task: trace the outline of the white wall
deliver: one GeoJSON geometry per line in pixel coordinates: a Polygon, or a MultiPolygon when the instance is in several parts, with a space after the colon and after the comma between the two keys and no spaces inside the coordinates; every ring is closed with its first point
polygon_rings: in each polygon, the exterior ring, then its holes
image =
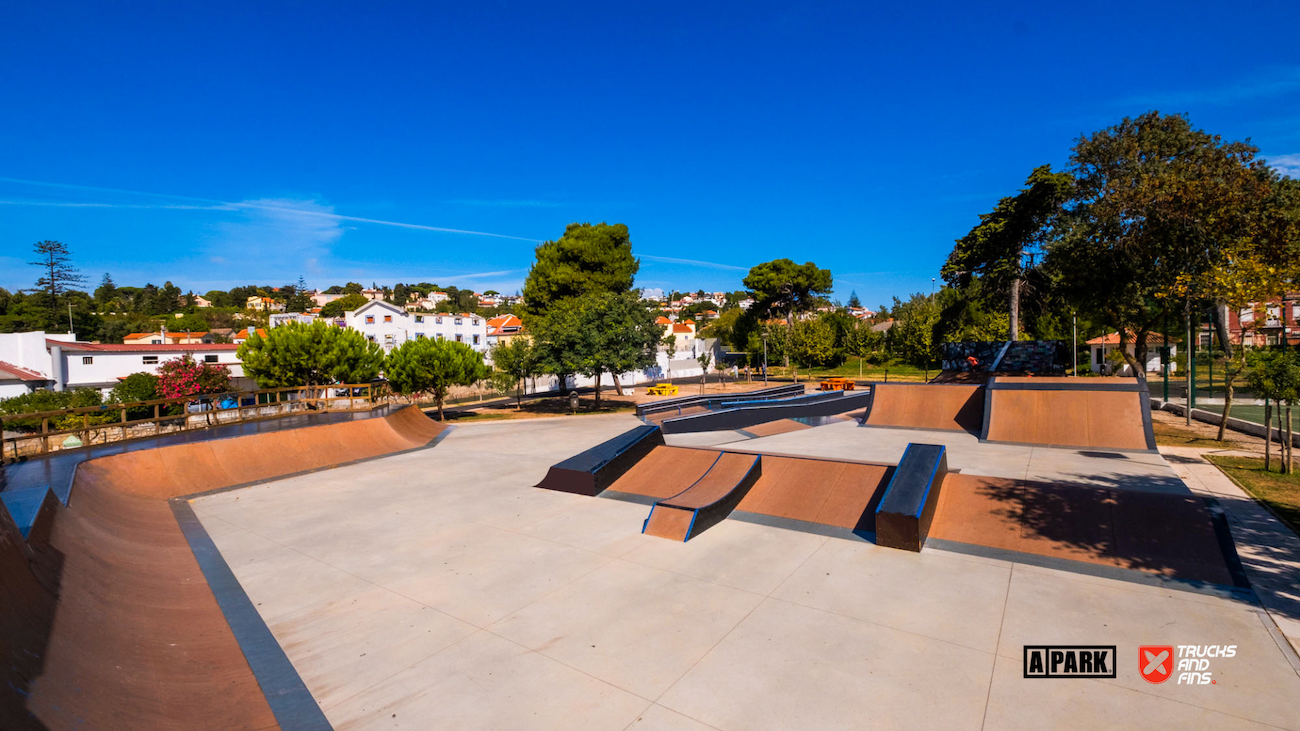
{"type": "MultiPolygon", "coordinates": [[[[98,388],[105,391],[111,390],[121,379],[134,373],[143,372],[156,374],[160,365],[165,362],[181,356],[190,351],[161,352],[93,351],[64,351],[62,355],[67,388],[98,388]],[[145,363],[145,357],[157,358],[156,363],[145,363]],[[88,357],[91,363],[83,362],[88,357]]],[[[211,353],[200,351],[191,352],[196,361],[205,362],[206,355],[217,355],[217,363],[228,366],[232,378],[242,378],[244,374],[234,350],[223,350],[211,353]]]]}
{"type": "Polygon", "coordinates": [[[455,341],[460,335],[460,341],[481,353],[486,353],[488,349],[486,318],[477,315],[463,314],[408,312],[395,307],[373,304],[345,313],[344,320],[346,326],[358,331],[383,347],[385,351],[390,351],[408,340],[419,337],[448,339],[455,341]],[[373,318],[373,322],[366,322],[367,317],[373,318]]]}

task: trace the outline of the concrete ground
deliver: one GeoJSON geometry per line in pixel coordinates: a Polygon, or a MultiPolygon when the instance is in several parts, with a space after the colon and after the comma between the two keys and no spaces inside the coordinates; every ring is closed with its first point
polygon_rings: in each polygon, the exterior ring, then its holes
{"type": "MultiPolygon", "coordinates": [[[[335,729],[473,729],[1166,728],[1300,729],[1300,676],[1269,616],[1254,603],[928,549],[918,554],[729,519],[685,544],[640,535],[645,505],[533,489],[550,465],[640,423],[622,415],[462,425],[435,448],[195,499],[193,508],[335,729]],[[1138,645],[1236,644],[1236,657],[1213,661],[1214,686],[1150,685],[1137,674],[1138,645]],[[1024,679],[1021,658],[1026,644],[1118,645],[1117,679],[1024,679]]],[[[773,450],[838,448],[838,457],[895,461],[902,451],[888,433],[847,423],[748,441],[773,450]]],[[[954,468],[1074,470],[1073,457],[1014,452],[982,457],[953,441],[954,468]]],[[[1134,454],[1124,468],[1157,477],[1159,464],[1134,454]]]]}

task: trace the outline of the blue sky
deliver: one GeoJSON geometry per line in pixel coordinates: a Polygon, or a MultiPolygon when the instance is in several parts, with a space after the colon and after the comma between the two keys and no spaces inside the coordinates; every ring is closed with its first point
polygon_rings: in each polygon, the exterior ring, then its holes
{"type": "Polygon", "coordinates": [[[1250,137],[1275,165],[1300,173],[1300,57],[1294,46],[1300,3],[902,4],[898,3],[265,3],[67,3],[8,3],[0,26],[0,287],[31,287],[30,245],[41,238],[63,240],[92,282],[110,271],[119,284],[171,281],[197,292],[249,283],[429,282],[511,292],[520,287],[538,240],[558,237],[570,221],[628,223],[645,287],[736,289],[748,266],[777,257],[814,261],[834,272],[838,298],[855,290],[868,306],[927,289],[955,239],[1040,163],[1063,164],[1076,137],[1148,109],[1189,113],[1196,125],[1234,140],[1250,137]]]}

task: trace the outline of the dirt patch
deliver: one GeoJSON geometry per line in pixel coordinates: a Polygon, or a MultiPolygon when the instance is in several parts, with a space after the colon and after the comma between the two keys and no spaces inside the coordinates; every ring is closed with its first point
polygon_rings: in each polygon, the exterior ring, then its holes
{"type": "Polygon", "coordinates": [[[1153,429],[1158,446],[1168,446],[1247,451],[1262,454],[1264,449],[1264,439],[1231,430],[1227,430],[1224,441],[1217,440],[1218,427],[1194,420],[1189,427],[1184,422],[1184,417],[1169,412],[1152,410],[1153,429]]]}

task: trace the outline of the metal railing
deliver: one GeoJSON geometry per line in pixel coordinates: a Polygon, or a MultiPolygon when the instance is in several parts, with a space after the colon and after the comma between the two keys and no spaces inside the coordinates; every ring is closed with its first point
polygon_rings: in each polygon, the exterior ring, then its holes
{"type": "Polygon", "coordinates": [[[82,448],[182,431],[278,417],[308,411],[367,411],[377,406],[383,397],[379,390],[369,383],[234,391],[174,398],[108,404],[20,414],[0,414],[0,428],[4,435],[0,445],[0,463],[7,463],[53,451],[82,448]],[[140,410],[146,410],[147,417],[137,419],[140,410]]]}

